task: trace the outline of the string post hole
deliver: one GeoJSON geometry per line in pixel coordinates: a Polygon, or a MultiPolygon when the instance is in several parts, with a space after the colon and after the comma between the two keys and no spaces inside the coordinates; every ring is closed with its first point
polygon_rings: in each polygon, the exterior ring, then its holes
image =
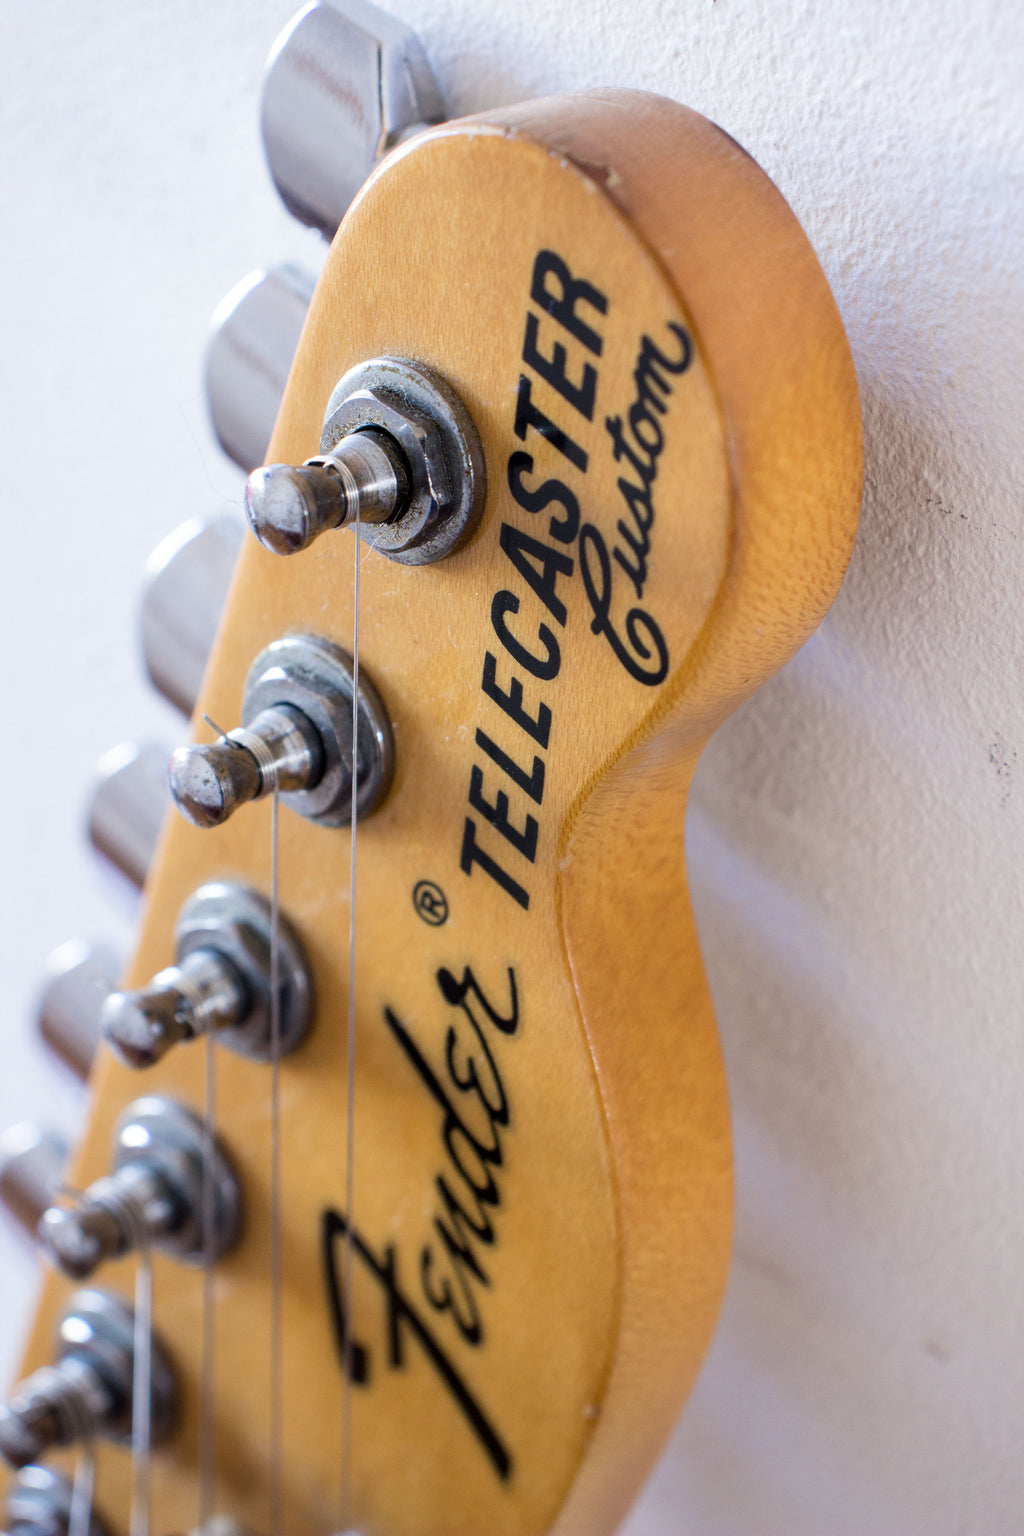
{"type": "MultiPolygon", "coordinates": [[[[69,1536],[73,1493],[72,1483],[54,1469],[39,1465],[28,1465],[9,1484],[3,1507],[3,1529],[11,1536],[69,1536]]],[[[107,1536],[106,1528],[93,1512],[87,1536],[107,1536]]]]}
{"type": "MultiPolygon", "coordinates": [[[[133,1412],[134,1344],[134,1311],[114,1293],[91,1288],[73,1293],[59,1323],[54,1364],[38,1369],[15,1388],[9,1401],[0,1406],[0,1454],[17,1470],[38,1461],[53,1447],[81,1444],[99,1436],[123,1444],[130,1443],[133,1412]]],[[[165,1441],[174,1427],[178,1402],[175,1377],[159,1340],[153,1339],[150,1379],[152,1443],[165,1441]]]]}
{"type": "MultiPolygon", "coordinates": [[[[174,1047],[208,1033],[242,1055],[261,1061],[271,1060],[274,1048],[272,1021],[272,917],[270,901],[251,888],[232,882],[213,882],[197,889],[182,907],[175,930],[175,963],[155,975],[148,985],[135,991],[114,992],[106,1001],[100,1016],[105,1040],[124,1063],[139,1070],[153,1065],[174,1047]]],[[[280,1053],[285,1054],[299,1046],[311,1025],[313,1005],[312,972],[299,937],[284,915],[279,915],[277,984],[280,1013],[280,1053]]]]}
{"type": "Polygon", "coordinates": [[[307,549],[323,534],[356,523],[361,537],[388,558],[407,564],[429,564],[452,553],[470,537],[481,516],[486,490],[485,464],[479,438],[467,409],[449,385],[432,370],[400,358],[378,358],[350,370],[337,385],[328,404],[318,455],[297,466],[274,464],[252,471],[245,492],[245,514],[258,541],[274,554],[289,555],[307,549]]]}
{"type": "Polygon", "coordinates": [[[51,1261],[72,1280],[88,1279],[103,1261],[151,1246],[193,1266],[216,1260],[232,1247],[239,1233],[241,1200],[237,1176],[223,1147],[208,1135],[201,1119],[175,1100],[153,1096],[136,1101],[124,1112],[114,1131],[111,1174],[93,1183],[71,1206],[52,1204],[40,1220],[40,1237],[51,1261]],[[207,1203],[205,1180],[211,1180],[213,1199],[207,1203]]]}
{"type": "Polygon", "coordinates": [[[351,817],[353,773],[359,819],[371,813],[386,795],[394,769],[391,726],[378,693],[362,670],[357,685],[351,655],[332,642],[310,635],[297,635],[275,641],[256,658],[245,683],[241,726],[210,744],[194,744],[177,750],[170,760],[169,779],[172,798],[183,817],[198,827],[219,827],[244,804],[276,792],[285,806],[324,826],[346,825],[351,817]]]}

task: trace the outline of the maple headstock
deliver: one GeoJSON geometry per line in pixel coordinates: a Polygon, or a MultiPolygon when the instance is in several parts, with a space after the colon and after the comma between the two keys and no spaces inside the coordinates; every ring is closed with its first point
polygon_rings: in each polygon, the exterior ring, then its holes
{"type": "MultiPolygon", "coordinates": [[[[358,196],[334,242],[312,304],[268,456],[295,465],[316,454],[331,392],[349,369],[381,355],[427,365],[455,391],[480,435],[488,490],[478,526],[455,552],[429,566],[399,565],[340,531],[285,560],[246,542],[196,713],[234,725],[252,660],[282,636],[308,633],[352,649],[354,558],[360,559],[360,660],[389,717],[395,756],[390,790],[358,830],[354,1210],[346,1210],[349,834],[280,811],[280,900],[315,976],[316,1014],[307,1040],[281,1063],[284,1526],[299,1533],[337,1529],[345,1310],[339,1258],[348,1233],[353,1255],[350,1352],[354,1525],[373,1536],[594,1536],[618,1524],[698,1370],[722,1295],[729,1254],[731,1179],[726,1083],[687,893],[681,841],[687,791],[699,753],[716,726],[804,642],[836,593],[852,546],[861,492],[857,388],[841,321],[810,246],[778,191],[733,139],[696,114],[654,95],[607,91],[537,103],[435,128],[394,153],[358,196]]],[[[218,1053],[218,1132],[237,1166],[246,1204],[245,1232],[216,1270],[217,1510],[267,1529],[270,1112],[267,1064],[218,1053]]],[[[139,987],[173,959],[176,916],[198,886],[221,880],[270,889],[270,807],[264,801],[210,832],[170,820],[148,888],[147,917],[126,984],[139,987]]],[[[157,1258],[156,1320],[181,1386],[181,1428],[153,1462],[157,1528],[185,1530],[196,1522],[202,1277],[157,1258]]],[[[94,1071],[95,1109],[71,1178],[81,1186],[104,1171],[113,1123],[140,1090],[140,1079],[107,1055],[94,1071]]],[[[203,1050],[186,1045],[155,1066],[144,1087],[202,1106],[203,1050]]],[[[98,1480],[103,1510],[123,1526],[129,1478],[123,1452],[102,1450],[98,1480]]],[[[28,1357],[44,1361],[66,1284],[49,1281],[28,1357]]],[[[129,1258],[102,1279],[127,1289],[129,1258]]]]}

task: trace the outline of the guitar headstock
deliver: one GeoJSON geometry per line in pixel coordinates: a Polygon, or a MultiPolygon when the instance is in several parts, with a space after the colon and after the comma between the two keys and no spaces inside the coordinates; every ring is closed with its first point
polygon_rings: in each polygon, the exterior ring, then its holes
{"type": "MultiPolygon", "coordinates": [[[[437,558],[393,560],[376,546],[395,522],[326,532],[287,558],[246,540],[197,708],[196,735],[243,721],[247,679],[260,704],[316,720],[307,661],[291,662],[307,636],[332,676],[358,648],[369,761],[378,732],[387,765],[357,821],[356,885],[344,812],[312,820],[282,798],[276,859],[284,938],[276,965],[305,1010],[273,1094],[266,1052],[217,1051],[217,1136],[241,1187],[245,1225],[215,1267],[215,1354],[204,1361],[202,1273],[157,1255],[155,1324],[177,1380],[178,1428],[153,1459],[153,1509],[159,1531],[187,1529],[197,1521],[203,1371],[216,1405],[215,1509],[265,1531],[278,1452],[285,1528],[300,1533],[337,1529],[343,1444],[350,1444],[349,1524],[374,1536],[593,1536],[618,1524],[697,1372],[715,1320],[728,1264],[731,1190],[727,1090],[687,895],[682,840],[686,795],[698,755],[716,726],[803,643],[836,593],[852,544],[861,490],[857,384],[837,311],[806,239],[774,186],[726,133],[664,98],[609,91],[536,103],[430,129],[393,153],[360,193],[335,239],[313,299],[268,456],[293,467],[318,456],[352,370],[370,414],[356,422],[415,481],[418,461],[396,418],[430,414],[412,381],[427,379],[461,425],[464,449],[439,447],[436,469],[463,521],[438,543],[430,504],[412,546],[437,558]],[[280,1288],[274,1295],[275,1185],[280,1189],[280,1288]]],[[[249,929],[261,933],[272,882],[271,802],[265,797],[206,828],[169,820],[149,883],[146,919],[125,986],[138,990],[181,957],[181,913],[214,944],[227,890],[254,892],[249,929]]],[[[206,1053],[187,1040],[159,1057],[144,1079],[105,1052],[94,1073],[95,1110],[71,1177],[81,1188],[106,1171],[117,1122],[144,1091],[202,1112],[206,1053]]],[[[104,1511],[124,1528],[129,1472],[123,1451],[103,1448],[98,1473],[104,1511]]],[[[340,705],[309,749],[345,783],[346,719],[340,705]]],[[[44,1362],[67,1286],[49,1282],[28,1357],[44,1362]]],[[[233,1026],[262,993],[236,933],[232,964],[244,974],[233,1026]]],[[[102,1283],[128,1293],[130,1256],[105,1268],[102,1283]]]]}

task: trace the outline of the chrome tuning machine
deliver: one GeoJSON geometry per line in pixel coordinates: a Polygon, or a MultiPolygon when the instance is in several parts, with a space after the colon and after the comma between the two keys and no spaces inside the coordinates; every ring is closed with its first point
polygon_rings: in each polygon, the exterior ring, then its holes
{"type": "MultiPolygon", "coordinates": [[[[134,1313],[128,1304],[111,1292],[88,1289],[73,1294],[59,1322],[55,1363],[41,1368],[16,1387],[8,1403],[0,1405],[0,1452],[13,1467],[22,1468],[40,1460],[51,1448],[86,1442],[97,1437],[128,1444],[132,1428],[134,1381],[134,1313]]],[[[166,1440],[174,1427],[178,1394],[173,1371],[159,1339],[152,1338],[150,1425],[153,1445],[166,1440]]]]}
{"type": "Polygon", "coordinates": [[[213,1263],[234,1245],[240,1229],[241,1199],[236,1173],[224,1149],[192,1111],[165,1096],[138,1099],[124,1112],[115,1129],[111,1173],[92,1184],[71,1205],[51,1204],[40,1219],[39,1235],[51,1261],[69,1278],[79,1281],[90,1278],[102,1262],[144,1247],[153,1247],[190,1265],[213,1263]]]}
{"type": "MultiPolygon", "coordinates": [[[[153,1065],[176,1045],[209,1033],[242,1055],[267,1062],[274,1053],[271,981],[272,913],[268,900],[242,884],[223,882],[201,886],[183,905],[175,931],[176,961],[139,990],[113,993],[104,1004],[101,1019],[105,1040],[126,1064],[139,1069],[153,1065]]],[[[285,1055],[301,1044],[310,1026],[313,1008],[313,977],[301,942],[285,916],[278,914],[278,952],[279,1054],[285,1055]]]]}
{"type": "Polygon", "coordinates": [[[359,677],[356,738],[353,742],[353,692],[355,683],[351,658],[343,649],[316,636],[301,635],[276,641],[258,656],[245,683],[241,726],[211,744],[195,744],[175,751],[170,762],[171,796],[182,815],[198,827],[222,825],[239,806],[279,789],[283,803],[309,819],[330,827],[348,824],[351,814],[353,770],[356,777],[357,814],[361,819],[375,809],[387,792],[394,768],[391,728],[381,701],[363,669],[359,677]]]}

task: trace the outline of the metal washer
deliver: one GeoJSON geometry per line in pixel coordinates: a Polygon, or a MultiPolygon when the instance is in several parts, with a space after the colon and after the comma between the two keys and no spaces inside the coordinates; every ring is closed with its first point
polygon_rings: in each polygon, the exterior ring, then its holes
{"type": "Polygon", "coordinates": [[[332,642],[313,635],[293,635],[274,642],[257,657],[246,680],[242,710],[243,724],[248,728],[263,709],[284,705],[294,706],[309,718],[319,735],[324,753],[324,771],[311,788],[281,793],[281,803],[305,817],[332,828],[349,824],[351,819],[351,761],[356,762],[357,816],[363,819],[384,799],[391,784],[394,762],[391,726],[382,702],[364,668],[360,667],[356,744],[353,753],[352,726],[353,664],[349,653],[332,642]]]}
{"type": "MultiPolygon", "coordinates": [[[[176,928],[176,958],[179,965],[191,952],[211,949],[227,958],[240,974],[247,989],[250,1009],[244,1023],[219,1029],[216,1038],[240,1054],[263,1062],[271,1058],[273,1047],[270,1010],[270,986],[271,912],[269,900],[242,884],[223,882],[203,885],[183,904],[176,928]]],[[[280,1054],[288,1054],[304,1040],[311,1024],[314,1004],[312,974],[300,940],[282,912],[278,914],[278,937],[280,1016],[280,1054]]]]}
{"type": "Polygon", "coordinates": [[[401,447],[412,488],[405,508],[387,523],[359,526],[362,539],[391,560],[416,565],[431,563],[452,553],[470,538],[480,520],[486,496],[486,467],[481,443],[470,414],[451,386],[424,363],[384,356],[358,365],[345,374],[330,396],[321,437],[320,455],[328,455],[343,437],[368,428],[385,432],[401,447]]]}

